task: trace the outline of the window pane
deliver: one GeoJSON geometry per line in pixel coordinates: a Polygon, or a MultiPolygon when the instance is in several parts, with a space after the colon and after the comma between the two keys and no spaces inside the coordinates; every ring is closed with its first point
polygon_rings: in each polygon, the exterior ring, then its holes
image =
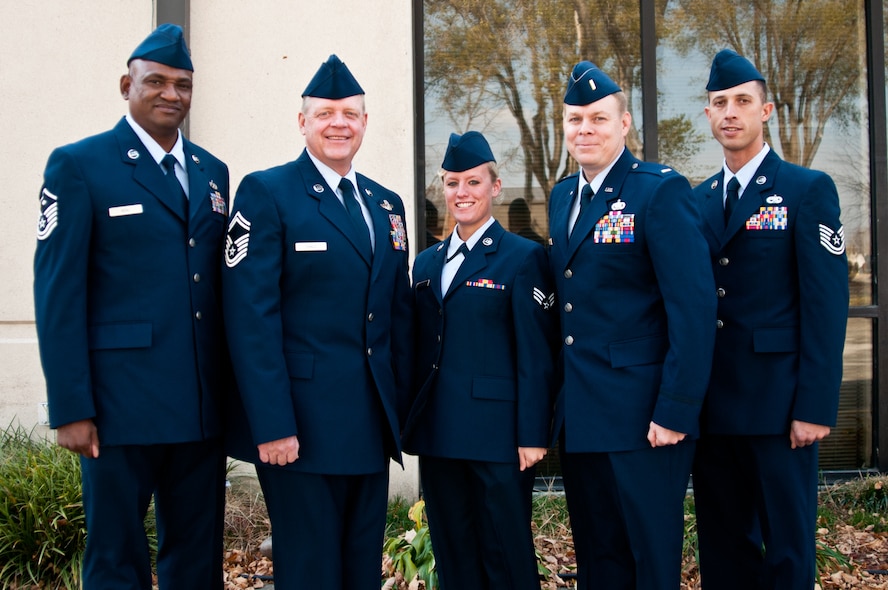
{"type": "MultiPolygon", "coordinates": [[[[480,131],[487,137],[499,165],[504,191],[495,203],[493,215],[508,229],[517,232],[529,222],[530,231],[544,238],[548,236],[547,205],[550,190],[559,179],[576,170],[576,165],[567,155],[562,138],[561,113],[566,80],[574,64],[583,59],[593,61],[622,86],[635,106],[639,99],[632,90],[639,86],[640,50],[638,0],[622,0],[607,3],[566,0],[448,0],[424,0],[426,177],[427,225],[432,241],[448,236],[454,224],[447,213],[437,173],[451,132],[480,131]]],[[[629,137],[629,146],[639,155],[641,146],[636,128],[629,137]]]]}
{"type": "Polygon", "coordinates": [[[825,470],[866,468],[873,465],[873,324],[870,318],[850,318],[848,324],[844,356],[844,371],[837,423],[830,435],[820,444],[820,467],[825,470]]]}
{"type": "Polygon", "coordinates": [[[732,48],[752,60],[768,81],[769,99],[776,104],[766,132],[766,141],[785,160],[827,172],[836,183],[840,197],[851,284],[852,306],[873,304],[873,285],[870,263],[872,251],[865,57],[865,26],[862,0],[808,0],[802,3],[779,0],[721,6],[715,19],[710,0],[678,0],[670,2],[659,27],[658,64],[658,105],[660,159],[687,175],[694,185],[720,170],[723,159],[721,149],[712,137],[703,110],[706,104],[706,87],[711,59],[719,49],[732,48]]]}

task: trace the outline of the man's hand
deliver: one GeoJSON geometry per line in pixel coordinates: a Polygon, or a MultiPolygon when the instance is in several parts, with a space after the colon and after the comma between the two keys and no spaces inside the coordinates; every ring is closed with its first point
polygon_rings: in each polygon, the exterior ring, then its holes
{"type": "Polygon", "coordinates": [[[816,442],[821,440],[830,434],[831,428],[828,426],[810,423],[797,420],[793,420],[791,424],[790,440],[792,449],[808,446],[816,442]]]}
{"type": "Polygon", "coordinates": [[[687,434],[671,430],[663,427],[651,421],[650,424],[647,438],[652,447],[673,445],[683,440],[687,434]]]}
{"type": "Polygon", "coordinates": [[[519,463],[519,468],[521,472],[533,466],[545,457],[547,453],[547,448],[525,447],[518,447],[519,463]]]}
{"type": "Polygon", "coordinates": [[[258,445],[259,457],[262,462],[274,465],[283,466],[296,461],[299,457],[299,441],[295,435],[285,438],[272,441],[258,445]]]}
{"type": "Polygon", "coordinates": [[[96,427],[92,419],[86,419],[58,427],[57,432],[57,444],[66,449],[81,455],[86,458],[92,458],[94,459],[99,457],[99,441],[96,427]]]}

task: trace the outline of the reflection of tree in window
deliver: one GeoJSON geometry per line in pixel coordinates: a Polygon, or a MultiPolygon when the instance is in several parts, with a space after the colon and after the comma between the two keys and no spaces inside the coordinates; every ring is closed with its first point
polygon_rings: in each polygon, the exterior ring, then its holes
{"type": "MultiPolygon", "coordinates": [[[[776,123],[780,150],[784,159],[809,168],[821,143],[827,122],[844,126],[857,121],[859,107],[854,101],[859,93],[861,58],[864,53],[860,19],[860,0],[761,0],[744,3],[719,3],[717,11],[710,0],[674,0],[675,9],[669,12],[667,28],[672,29],[677,47],[686,52],[694,49],[712,57],[720,49],[728,47],[749,58],[767,78],[769,97],[775,104],[776,123]]],[[[765,140],[776,146],[767,126],[765,140]]]]}
{"type": "MultiPolygon", "coordinates": [[[[573,65],[584,58],[595,62],[623,88],[632,104],[637,104],[634,90],[639,87],[641,62],[639,4],[637,0],[596,1],[592,0],[428,0],[424,1],[426,93],[440,101],[440,109],[457,132],[478,128],[503,145],[496,153],[509,154],[509,147],[518,144],[514,155],[523,167],[524,194],[530,196],[532,186],[539,186],[545,200],[557,180],[577,169],[564,148],[561,116],[565,82],[573,65]],[[499,130],[504,113],[515,128],[499,130]]],[[[679,168],[695,155],[704,139],[684,114],[660,121],[660,160],[679,168]]],[[[641,124],[639,108],[626,144],[634,154],[641,156],[641,140],[635,124],[641,124]]],[[[667,5],[666,0],[656,0],[657,14],[663,16],[667,5]]],[[[439,113],[427,112],[432,119],[439,113]]]]}

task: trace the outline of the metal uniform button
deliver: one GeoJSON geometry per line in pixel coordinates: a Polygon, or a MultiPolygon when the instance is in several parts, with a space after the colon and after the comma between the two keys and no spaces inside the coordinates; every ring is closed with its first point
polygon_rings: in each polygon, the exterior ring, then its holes
{"type": "Polygon", "coordinates": [[[198,311],[195,313],[195,317],[197,320],[201,320],[202,318],[202,312],[200,311],[198,311]]]}
{"type": "Polygon", "coordinates": [[[367,354],[368,356],[372,356],[373,352],[372,348],[368,348],[367,350],[367,354]]]}
{"type": "Polygon", "coordinates": [[[438,334],[437,337],[437,341],[440,343],[442,340],[442,338],[440,334],[438,334]]]}
{"type": "Polygon", "coordinates": [[[195,273],[193,276],[193,280],[195,283],[199,283],[201,279],[200,275],[199,273],[195,273]]]}
{"type": "Polygon", "coordinates": [[[718,319],[716,323],[717,328],[720,329],[724,327],[724,323],[722,320],[718,319]]]}
{"type": "Polygon", "coordinates": [[[573,274],[571,269],[567,269],[564,273],[564,277],[568,279],[572,277],[573,274]]]}
{"type": "Polygon", "coordinates": [[[573,344],[574,342],[574,338],[570,335],[568,335],[565,339],[565,344],[569,346],[573,344]]]}
{"type": "Polygon", "coordinates": [[[371,311],[368,315],[368,322],[370,322],[374,321],[374,315],[371,311]]]}
{"type": "Polygon", "coordinates": [[[192,248],[196,246],[196,241],[194,238],[190,238],[188,242],[189,246],[192,247],[192,248]]]}
{"type": "Polygon", "coordinates": [[[432,366],[432,370],[436,370],[438,369],[438,365],[433,363],[432,366]]]}
{"type": "Polygon", "coordinates": [[[721,287],[720,286],[717,290],[717,295],[720,299],[721,298],[725,297],[726,293],[725,289],[721,287]]]}
{"type": "Polygon", "coordinates": [[[569,302],[564,305],[564,311],[568,313],[569,313],[572,311],[573,307],[571,303],[569,302]]]}
{"type": "Polygon", "coordinates": [[[727,257],[723,257],[719,259],[718,263],[722,266],[727,266],[729,263],[730,262],[728,258],[727,257]]]}

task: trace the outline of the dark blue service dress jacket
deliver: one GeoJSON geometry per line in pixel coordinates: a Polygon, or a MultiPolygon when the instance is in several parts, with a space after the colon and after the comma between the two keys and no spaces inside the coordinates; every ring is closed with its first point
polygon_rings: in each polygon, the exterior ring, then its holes
{"type": "Polygon", "coordinates": [[[250,436],[231,441],[231,454],[256,462],[255,445],[295,435],[300,439],[300,458],[285,469],[318,474],[375,474],[387,468],[388,456],[400,460],[400,422],[406,412],[411,366],[411,309],[405,210],[398,195],[358,173],[358,189],[372,213],[376,248],[371,257],[363,248],[348,213],[305,151],[296,161],[245,176],[238,189],[229,225],[223,277],[226,323],[233,363],[248,423],[250,436]]]}
{"type": "Polygon", "coordinates": [[[112,130],[57,149],[49,156],[41,198],[41,213],[34,267],[34,293],[39,347],[46,380],[51,427],[94,418],[102,445],[173,443],[197,441],[221,434],[220,406],[224,390],[230,386],[230,371],[222,321],[220,267],[227,214],[229,176],[226,166],[208,152],[184,139],[185,160],[188,168],[190,201],[170,190],[163,172],[124,118],[112,130]]]}
{"type": "Polygon", "coordinates": [[[552,282],[548,275],[545,250],[536,243],[506,231],[495,221],[463,260],[446,295],[441,293],[441,275],[450,239],[417,255],[413,270],[416,342],[416,396],[403,434],[406,452],[435,457],[507,463],[518,462],[517,447],[547,447],[550,435],[553,377],[553,352],[557,329],[552,282]]]}
{"type": "Polygon", "coordinates": [[[839,220],[839,202],[835,185],[828,175],[786,162],[771,150],[744,191],[726,227],[723,218],[723,175],[721,171],[694,189],[706,222],[705,236],[708,243],[718,291],[718,328],[713,369],[703,417],[704,432],[715,434],[770,435],[787,433],[792,419],[833,426],[836,420],[849,296],[843,225],[839,220]]]}
{"type": "Polygon", "coordinates": [[[576,173],[556,184],[550,198],[550,264],[554,276],[561,319],[563,383],[555,406],[554,435],[564,429],[566,452],[612,452],[650,448],[646,437],[650,422],[695,437],[699,432],[699,416],[709,376],[715,332],[716,295],[705,241],[701,235],[700,218],[687,179],[660,164],[642,162],[624,150],[568,239],[569,216],[579,181],[576,173]]]}

